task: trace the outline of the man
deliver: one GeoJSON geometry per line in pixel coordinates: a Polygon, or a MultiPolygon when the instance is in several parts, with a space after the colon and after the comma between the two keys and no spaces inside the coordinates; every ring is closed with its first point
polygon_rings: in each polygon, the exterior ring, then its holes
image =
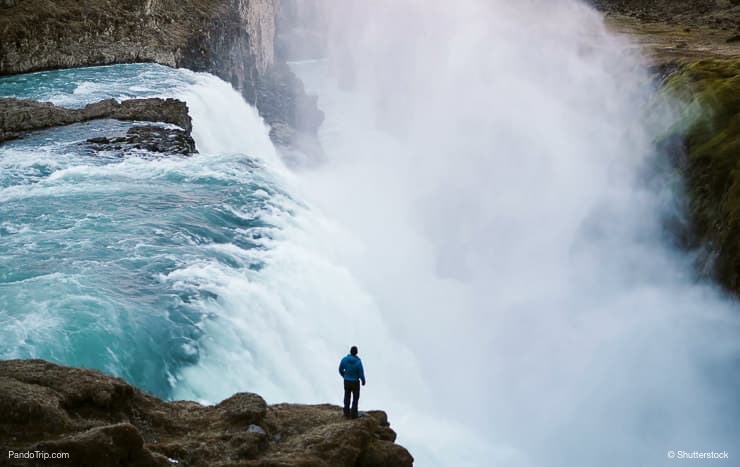
{"type": "Polygon", "coordinates": [[[339,367],[339,372],[344,380],[344,416],[347,418],[357,418],[358,414],[358,401],[360,393],[360,380],[364,386],[366,382],[362,363],[359,357],[357,357],[358,349],[355,345],[350,348],[350,354],[345,356],[341,361],[339,367]],[[350,409],[350,399],[352,399],[351,410],[350,409]]]}

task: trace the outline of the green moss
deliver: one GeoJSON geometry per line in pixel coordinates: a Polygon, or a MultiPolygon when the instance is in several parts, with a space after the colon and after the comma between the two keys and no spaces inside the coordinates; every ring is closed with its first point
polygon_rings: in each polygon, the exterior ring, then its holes
{"type": "Polygon", "coordinates": [[[716,275],[722,284],[740,295],[740,58],[703,60],[684,66],[666,79],[665,89],[684,103],[682,126],[679,130],[683,133],[687,151],[686,176],[690,199],[691,214],[697,234],[702,241],[710,243],[717,252],[716,275]]]}

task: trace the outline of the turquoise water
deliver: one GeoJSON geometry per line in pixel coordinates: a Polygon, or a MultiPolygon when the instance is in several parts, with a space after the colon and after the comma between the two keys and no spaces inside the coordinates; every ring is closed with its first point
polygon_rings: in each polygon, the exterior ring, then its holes
{"type": "MultiPolygon", "coordinates": [[[[260,270],[262,260],[219,250],[218,245],[231,245],[243,252],[263,250],[275,226],[263,218],[263,213],[277,209],[270,194],[276,191],[259,163],[243,155],[201,155],[195,158],[159,158],[149,154],[95,154],[80,142],[101,132],[108,134],[123,133],[132,124],[105,120],[39,132],[31,137],[0,146],[0,323],[0,358],[42,358],[66,364],[98,368],[122,377],[162,397],[169,397],[180,367],[198,362],[206,303],[218,300],[214,293],[199,289],[197,285],[168,280],[169,274],[194,264],[217,264],[227,268],[260,270]]],[[[168,95],[194,82],[193,75],[154,65],[129,65],[42,73],[0,79],[0,95],[46,100],[71,107],[110,97],[114,98],[168,95]]]]}

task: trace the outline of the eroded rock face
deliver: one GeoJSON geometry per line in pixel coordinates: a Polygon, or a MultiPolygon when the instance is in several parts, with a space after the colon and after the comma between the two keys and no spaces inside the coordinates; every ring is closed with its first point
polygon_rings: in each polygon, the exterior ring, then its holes
{"type": "Polygon", "coordinates": [[[39,70],[120,63],[151,62],[209,72],[229,82],[257,107],[267,123],[288,125],[299,132],[314,131],[324,118],[314,101],[307,98],[302,86],[296,85],[296,77],[284,66],[278,68],[274,54],[276,0],[120,0],[113,2],[105,0],[3,0],[0,4],[0,75],[21,73],[39,70]],[[296,107],[286,106],[286,102],[296,103],[296,107]]]}
{"type": "MultiPolygon", "coordinates": [[[[394,443],[395,437],[384,412],[373,411],[355,420],[345,420],[340,407],[328,405],[313,406],[284,404],[268,406],[259,395],[239,393],[215,406],[205,406],[188,401],[166,402],[142,392],[121,380],[96,371],[59,366],[40,360],[13,360],[0,362],[0,425],[0,452],[21,451],[64,452],[71,454],[68,461],[45,460],[43,465],[95,465],[166,466],[176,460],[180,465],[247,466],[407,467],[413,465],[413,459],[406,449],[394,443]]],[[[28,460],[9,458],[9,465],[29,465],[28,460]]]]}
{"type": "Polygon", "coordinates": [[[127,100],[120,103],[113,99],[105,100],[88,105],[80,109],[71,109],[57,106],[53,104],[12,98],[0,98],[0,142],[21,137],[29,132],[48,128],[106,118],[130,121],[141,121],[162,122],[177,125],[182,128],[189,138],[192,128],[192,124],[187,105],[183,102],[175,99],[164,99],[156,98],[127,100]]]}

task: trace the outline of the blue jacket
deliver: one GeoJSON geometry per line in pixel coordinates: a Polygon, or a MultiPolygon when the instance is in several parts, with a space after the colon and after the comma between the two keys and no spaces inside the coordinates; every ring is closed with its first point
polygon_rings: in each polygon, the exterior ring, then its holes
{"type": "Polygon", "coordinates": [[[360,380],[365,384],[365,378],[363,366],[360,358],[354,355],[348,354],[341,361],[339,367],[339,374],[343,377],[345,381],[352,381],[352,382],[360,380]]]}

